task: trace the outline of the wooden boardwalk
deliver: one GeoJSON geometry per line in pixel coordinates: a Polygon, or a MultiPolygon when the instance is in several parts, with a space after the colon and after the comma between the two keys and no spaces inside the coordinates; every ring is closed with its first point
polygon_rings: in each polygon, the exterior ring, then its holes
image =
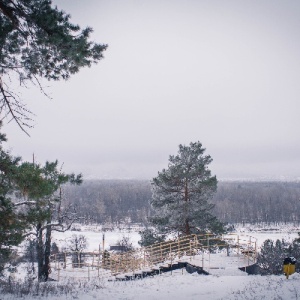
{"type": "Polygon", "coordinates": [[[227,257],[227,253],[221,252],[219,253],[209,254],[190,256],[183,256],[180,260],[171,262],[172,261],[168,261],[157,265],[151,268],[134,271],[121,274],[112,277],[112,279],[119,280],[129,280],[137,278],[145,278],[143,277],[158,275],[167,272],[171,272],[178,269],[184,269],[188,272],[197,272],[201,274],[219,276],[247,276],[247,273],[240,270],[239,268],[248,266],[254,262],[252,261],[242,255],[236,253],[232,253],[227,257]]]}
{"type": "Polygon", "coordinates": [[[185,268],[188,272],[193,270],[201,274],[209,274],[218,276],[225,275],[241,275],[246,273],[239,270],[239,268],[249,266],[256,262],[256,241],[250,237],[243,237],[231,235],[223,237],[208,235],[191,235],[181,237],[177,239],[153,245],[149,247],[139,249],[135,251],[122,253],[109,253],[108,251],[95,253],[85,253],[84,263],[80,263],[75,266],[71,261],[72,257],[74,258],[74,253],[66,253],[58,255],[52,261],[52,270],[57,272],[57,281],[60,277],[75,276],[86,277],[89,279],[94,277],[121,280],[129,280],[135,278],[141,278],[185,268]]]}

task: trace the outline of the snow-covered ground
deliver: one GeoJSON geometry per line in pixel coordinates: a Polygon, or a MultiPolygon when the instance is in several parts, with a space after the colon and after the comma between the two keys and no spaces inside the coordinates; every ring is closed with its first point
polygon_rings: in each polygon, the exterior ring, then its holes
{"type": "MultiPolygon", "coordinates": [[[[53,285],[68,285],[71,287],[58,295],[42,295],[37,292],[35,296],[25,296],[21,299],[27,300],[32,299],[46,299],[50,300],[67,299],[79,299],[86,300],[103,299],[114,300],[155,299],[166,300],[170,299],[174,300],[179,299],[206,299],[210,300],[217,299],[234,299],[238,300],[249,299],[300,299],[300,274],[293,274],[287,280],[284,275],[280,276],[260,276],[256,275],[248,276],[240,271],[236,272],[231,275],[220,275],[220,273],[213,273],[216,275],[207,275],[189,274],[183,269],[151,277],[129,281],[115,281],[111,282],[103,278],[95,278],[89,281],[86,279],[78,279],[72,282],[65,278],[61,278],[59,282],[49,283],[53,285]]],[[[89,244],[87,251],[97,251],[102,245],[103,232],[105,234],[105,249],[114,244],[124,236],[129,237],[134,246],[138,246],[138,241],[140,237],[137,230],[130,230],[123,228],[116,230],[104,232],[101,227],[90,227],[82,227],[80,231],[72,231],[65,233],[55,233],[53,239],[61,247],[66,246],[70,237],[74,234],[82,234],[86,236],[89,244]]],[[[277,239],[286,239],[290,240],[296,237],[300,228],[294,228],[281,226],[278,230],[271,229],[267,231],[261,230],[261,228],[250,228],[243,227],[237,228],[237,233],[241,236],[248,238],[250,235],[258,239],[258,246],[262,244],[264,240],[268,238],[277,239]]],[[[16,297],[12,295],[0,295],[0,300],[12,300],[16,297]]],[[[224,265],[228,264],[224,260],[224,265]]]]}
{"type": "Polygon", "coordinates": [[[241,237],[246,236],[251,236],[255,238],[257,242],[257,247],[258,251],[265,240],[270,239],[276,241],[277,239],[281,240],[283,239],[288,242],[290,242],[294,239],[298,237],[298,232],[300,232],[300,226],[292,224],[279,224],[275,225],[255,226],[253,225],[241,226],[235,226],[236,230],[235,233],[241,237]]]}
{"type": "MultiPolygon", "coordinates": [[[[63,299],[98,300],[102,299],[113,300],[155,300],[180,300],[184,299],[193,300],[205,299],[209,300],[222,299],[249,300],[274,299],[299,299],[300,293],[300,274],[293,274],[288,280],[283,276],[221,276],[189,274],[180,270],[171,274],[167,273],[148,278],[122,282],[95,281],[87,283],[81,282],[74,283],[72,291],[62,293],[59,295],[47,296],[41,295],[21,297],[23,300],[36,299],[58,300],[63,299]]],[[[5,295],[0,295],[0,300],[16,300],[15,296],[5,295]]]]}
{"type": "Polygon", "coordinates": [[[70,239],[72,235],[84,235],[87,239],[88,245],[86,251],[99,251],[99,246],[102,251],[103,244],[103,235],[104,237],[104,248],[109,249],[110,245],[114,245],[124,237],[130,239],[130,241],[134,247],[139,247],[138,242],[141,238],[138,232],[140,228],[131,228],[125,227],[117,228],[113,230],[105,230],[105,232],[101,226],[81,226],[81,231],[68,231],[63,233],[61,232],[53,232],[52,242],[54,242],[61,248],[67,247],[70,239]]]}

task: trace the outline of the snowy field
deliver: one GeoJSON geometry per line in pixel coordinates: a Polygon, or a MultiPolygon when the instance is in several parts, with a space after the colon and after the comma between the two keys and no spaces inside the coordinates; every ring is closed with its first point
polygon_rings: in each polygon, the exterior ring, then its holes
{"type": "MultiPolygon", "coordinates": [[[[69,240],[73,234],[86,236],[88,243],[88,247],[85,251],[99,251],[99,246],[102,250],[103,238],[103,234],[105,240],[104,247],[108,250],[110,245],[114,245],[124,237],[129,238],[134,247],[139,247],[138,242],[141,238],[138,232],[143,229],[137,226],[132,226],[129,228],[125,226],[110,230],[105,230],[105,232],[101,226],[81,226],[77,225],[76,228],[80,229],[80,231],[68,231],[64,233],[57,232],[53,232],[53,237],[52,242],[56,242],[59,247],[63,248],[67,247],[69,240]]],[[[251,236],[257,240],[258,249],[266,239],[270,239],[274,240],[283,238],[287,241],[290,241],[297,237],[300,230],[300,226],[295,226],[291,224],[279,224],[276,226],[269,226],[263,227],[250,225],[244,226],[237,225],[234,233],[240,235],[238,236],[248,238],[251,236]]]]}
{"type": "MultiPolygon", "coordinates": [[[[221,276],[190,274],[181,271],[177,271],[172,274],[167,273],[149,278],[131,281],[121,282],[93,281],[88,283],[80,282],[73,283],[73,290],[59,295],[47,296],[39,296],[21,297],[25,300],[34,299],[45,299],[52,300],[69,299],[92,300],[104,299],[111,300],[151,300],[155,299],[159,300],[180,300],[185,299],[192,300],[207,299],[205,300],[224,299],[233,299],[238,300],[255,299],[259,300],[264,299],[299,299],[300,293],[300,274],[293,274],[288,280],[283,276],[221,276]]],[[[0,300],[11,300],[16,299],[15,296],[1,295],[0,300]]]]}
{"type": "MultiPolygon", "coordinates": [[[[287,280],[284,275],[280,276],[260,276],[256,275],[249,276],[240,271],[231,276],[189,274],[183,269],[151,277],[129,281],[116,281],[110,282],[105,279],[100,279],[96,278],[89,281],[86,279],[80,279],[73,281],[67,281],[71,279],[61,278],[59,283],[54,282],[50,285],[68,286],[71,287],[59,294],[55,294],[50,295],[37,293],[35,296],[25,296],[21,298],[25,300],[34,299],[46,299],[50,300],[67,299],[80,299],[84,300],[103,299],[111,300],[158,299],[163,300],[174,299],[234,299],[238,300],[249,299],[300,299],[300,274],[294,274],[287,280]]],[[[65,247],[70,237],[74,234],[81,234],[85,235],[88,241],[88,251],[97,251],[102,245],[103,234],[105,234],[105,248],[109,248],[109,246],[114,244],[123,237],[129,237],[134,247],[138,246],[138,241],[140,237],[136,229],[121,228],[116,230],[108,231],[103,231],[101,227],[91,226],[81,227],[81,231],[72,231],[65,233],[55,233],[53,240],[61,247],[65,247]]],[[[300,229],[291,225],[283,226],[283,225],[276,228],[270,228],[266,231],[265,229],[251,227],[241,227],[237,228],[237,233],[246,237],[250,235],[258,239],[258,246],[262,244],[265,239],[270,238],[275,240],[284,238],[290,240],[296,237],[300,229]]],[[[7,295],[0,295],[0,300],[11,300],[16,299],[15,296],[7,295]]]]}
{"type": "Polygon", "coordinates": [[[114,245],[124,237],[129,238],[132,243],[133,247],[139,247],[138,242],[140,239],[139,230],[143,230],[138,227],[132,228],[124,227],[118,228],[111,230],[103,230],[101,226],[75,226],[81,229],[80,231],[68,231],[64,233],[58,232],[53,232],[53,237],[52,242],[54,242],[61,248],[66,248],[70,239],[72,235],[84,235],[87,239],[88,245],[86,251],[99,251],[99,246],[102,251],[103,241],[103,235],[105,241],[103,247],[109,251],[110,245],[114,245]]]}

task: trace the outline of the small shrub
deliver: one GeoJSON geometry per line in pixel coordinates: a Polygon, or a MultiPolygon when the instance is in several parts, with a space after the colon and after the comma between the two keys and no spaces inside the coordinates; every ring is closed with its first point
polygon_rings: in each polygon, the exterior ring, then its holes
{"type": "Polygon", "coordinates": [[[152,244],[161,242],[165,241],[166,237],[166,236],[161,234],[157,234],[153,229],[146,229],[142,231],[138,231],[141,236],[141,240],[138,242],[140,246],[145,247],[152,245],[152,244]]]}
{"type": "Polygon", "coordinates": [[[37,296],[41,296],[45,297],[50,296],[57,296],[61,297],[65,295],[66,296],[71,296],[71,298],[78,298],[78,294],[81,292],[86,293],[84,292],[90,291],[97,290],[104,287],[104,283],[103,280],[97,278],[89,281],[87,280],[78,280],[68,279],[62,282],[46,282],[40,283],[27,277],[24,281],[17,281],[10,278],[5,281],[3,280],[1,281],[0,290],[0,295],[10,294],[21,298],[25,296],[31,296],[32,298],[37,296]]]}
{"type": "Polygon", "coordinates": [[[120,248],[121,250],[125,252],[134,250],[134,248],[130,239],[130,237],[124,235],[121,239],[117,241],[116,245],[121,247],[120,248]]]}
{"type": "Polygon", "coordinates": [[[73,252],[72,257],[72,262],[74,267],[81,267],[84,261],[84,256],[82,252],[88,247],[88,245],[86,237],[83,235],[78,235],[74,234],[70,239],[68,245],[69,243],[69,249],[73,252]]]}

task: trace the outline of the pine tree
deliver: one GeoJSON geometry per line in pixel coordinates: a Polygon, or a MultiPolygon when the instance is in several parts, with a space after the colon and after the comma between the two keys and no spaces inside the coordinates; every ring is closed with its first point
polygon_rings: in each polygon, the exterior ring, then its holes
{"type": "Polygon", "coordinates": [[[261,269],[261,274],[272,274],[279,275],[283,274],[283,263],[285,258],[291,257],[295,258],[297,262],[296,267],[296,271],[299,272],[300,252],[300,233],[299,237],[295,239],[291,242],[285,241],[284,239],[280,240],[278,238],[275,242],[269,239],[265,240],[261,248],[257,258],[257,263],[261,269]]]}
{"type": "MultiPolygon", "coordinates": [[[[23,235],[27,224],[23,213],[16,211],[11,198],[14,190],[14,180],[18,170],[18,166],[20,161],[20,157],[14,157],[8,152],[4,150],[2,145],[6,140],[5,135],[0,133],[0,274],[1,274],[6,263],[8,262],[13,251],[13,247],[19,245],[23,239],[23,235]]],[[[0,126],[1,128],[1,121],[0,126]]]]}
{"type": "Polygon", "coordinates": [[[52,230],[65,231],[69,229],[77,217],[74,205],[70,204],[63,206],[63,200],[61,187],[66,183],[75,184],[80,184],[82,181],[81,174],[77,175],[73,174],[64,174],[58,167],[58,161],[52,162],[48,162],[43,166],[26,162],[21,162],[21,157],[14,157],[8,152],[4,150],[2,145],[6,140],[5,135],[0,133],[0,275],[10,259],[14,246],[18,246],[22,242],[26,236],[33,235],[36,237],[35,243],[37,251],[38,265],[38,276],[40,281],[47,281],[50,270],[51,236],[52,230]]]}
{"type": "Polygon", "coordinates": [[[76,219],[76,212],[72,204],[63,207],[61,186],[67,183],[78,184],[82,183],[81,175],[69,174],[62,173],[58,166],[58,161],[53,162],[46,162],[45,166],[41,166],[36,164],[25,162],[20,165],[18,175],[16,179],[16,183],[18,188],[20,201],[15,203],[15,207],[21,207],[20,211],[23,211],[26,217],[27,227],[27,235],[34,235],[36,239],[36,248],[38,264],[38,277],[39,281],[47,281],[50,273],[51,235],[53,230],[60,231],[64,231],[68,230],[76,219]]]}
{"type": "Polygon", "coordinates": [[[139,231],[139,233],[141,237],[141,240],[137,242],[140,246],[145,247],[149,246],[155,243],[160,243],[165,241],[166,237],[166,235],[161,234],[157,232],[153,229],[146,228],[145,230],[139,231]]]}
{"type": "Polygon", "coordinates": [[[23,131],[27,132],[24,127],[29,126],[30,112],[14,91],[11,90],[10,80],[15,79],[23,86],[30,82],[42,88],[39,79],[44,78],[51,80],[69,79],[70,75],[77,73],[83,67],[88,66],[99,61],[103,56],[103,51],[107,49],[107,45],[97,44],[90,41],[90,36],[92,29],[88,27],[82,30],[79,26],[70,23],[70,16],[56,7],[52,7],[51,0],[0,0],[0,75],[0,108],[16,121],[23,131]]]}
{"type": "Polygon", "coordinates": [[[288,255],[287,250],[288,246],[284,240],[280,241],[278,238],[275,242],[273,240],[267,239],[267,241],[266,239],[261,247],[261,250],[257,258],[257,262],[264,273],[269,274],[276,274],[274,275],[282,274],[282,267],[284,258],[288,255]]]}
{"type": "Polygon", "coordinates": [[[208,166],[212,161],[212,158],[208,155],[204,155],[205,150],[200,142],[196,142],[189,145],[190,146],[179,145],[179,150],[177,156],[170,156],[168,168],[158,172],[158,176],[152,180],[152,199],[151,204],[155,212],[152,222],[161,233],[177,233],[187,235],[193,233],[202,232],[206,230],[217,231],[222,230],[222,224],[213,216],[211,212],[214,206],[208,201],[213,195],[217,188],[217,181],[216,176],[212,176],[208,166]]]}
{"type": "Polygon", "coordinates": [[[289,252],[290,256],[294,257],[297,261],[296,266],[296,272],[300,273],[300,232],[298,232],[298,237],[293,240],[289,248],[289,252]]]}

